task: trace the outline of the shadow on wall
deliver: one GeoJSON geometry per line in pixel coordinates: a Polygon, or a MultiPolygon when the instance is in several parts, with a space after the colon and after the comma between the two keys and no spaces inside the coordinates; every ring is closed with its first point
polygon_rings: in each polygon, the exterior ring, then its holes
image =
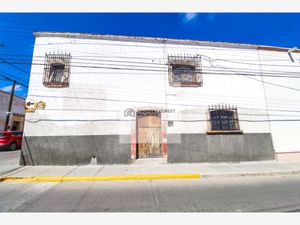
{"type": "Polygon", "coordinates": [[[24,166],[29,165],[35,166],[34,165],[34,161],[33,161],[31,152],[30,148],[28,144],[27,138],[24,134],[23,137],[21,151],[20,158],[20,162],[19,164],[24,166]],[[30,160],[25,160],[25,155],[27,155],[29,159],[30,160]],[[28,153],[29,154],[24,154],[24,151],[27,151],[28,153]]]}

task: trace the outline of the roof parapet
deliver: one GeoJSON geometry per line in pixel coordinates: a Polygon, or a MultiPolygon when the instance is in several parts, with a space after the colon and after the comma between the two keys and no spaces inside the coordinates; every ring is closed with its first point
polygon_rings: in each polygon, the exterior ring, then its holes
{"type": "MultiPolygon", "coordinates": [[[[209,46],[218,47],[233,48],[254,49],[272,51],[284,52],[288,52],[291,48],[282,47],[270,46],[250,44],[223,42],[204,41],[198,40],[181,39],[163,38],[154,37],[132,36],[113,35],[99,34],[86,33],[66,32],[34,32],[34,37],[58,37],[67,38],[90,39],[108,40],[117,41],[139,42],[158,43],[162,43],[175,44],[188,45],[209,46]]],[[[292,52],[300,53],[299,49],[292,52]]]]}

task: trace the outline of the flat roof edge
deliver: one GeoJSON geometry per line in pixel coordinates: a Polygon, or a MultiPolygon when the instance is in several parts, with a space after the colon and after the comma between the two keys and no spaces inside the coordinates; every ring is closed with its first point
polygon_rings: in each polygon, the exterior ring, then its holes
{"type": "Polygon", "coordinates": [[[156,43],[182,44],[209,46],[224,47],[239,48],[256,49],[257,47],[256,45],[225,42],[219,42],[205,41],[185,39],[162,38],[156,37],[131,36],[114,35],[98,34],[83,33],[63,32],[34,32],[35,37],[61,37],[68,38],[91,39],[109,40],[120,41],[128,41],[156,43]]]}
{"type": "MultiPolygon", "coordinates": [[[[181,44],[195,45],[206,46],[211,46],[222,47],[235,48],[254,49],[272,51],[286,52],[290,50],[290,48],[273,46],[258,45],[252,44],[237,43],[227,42],[220,42],[206,41],[196,40],[182,39],[164,38],[154,37],[132,36],[117,35],[97,34],[88,33],[68,32],[46,32],[35,32],[33,33],[35,37],[61,37],[68,38],[91,39],[109,40],[120,41],[130,41],[141,42],[158,43],[181,44]]],[[[300,54],[300,50],[297,49],[292,51],[300,54]]]]}

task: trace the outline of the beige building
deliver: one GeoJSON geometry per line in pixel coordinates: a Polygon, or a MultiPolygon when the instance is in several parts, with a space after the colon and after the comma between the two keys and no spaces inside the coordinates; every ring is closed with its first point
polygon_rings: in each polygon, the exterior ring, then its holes
{"type": "MultiPolygon", "coordinates": [[[[14,95],[12,109],[12,113],[10,116],[9,125],[12,131],[13,130],[23,130],[24,122],[24,118],[25,114],[24,109],[25,99],[14,95]]],[[[6,112],[7,114],[9,104],[10,94],[0,90],[0,131],[4,130],[6,117],[6,112]]]]}

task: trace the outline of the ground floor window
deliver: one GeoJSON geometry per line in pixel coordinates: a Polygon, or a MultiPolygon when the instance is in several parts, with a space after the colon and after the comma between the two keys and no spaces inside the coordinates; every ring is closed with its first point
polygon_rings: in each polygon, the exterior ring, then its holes
{"type": "Polygon", "coordinates": [[[239,125],[238,116],[236,107],[222,104],[223,105],[218,105],[210,106],[209,108],[210,126],[210,130],[213,131],[227,131],[240,130],[239,125]]]}

